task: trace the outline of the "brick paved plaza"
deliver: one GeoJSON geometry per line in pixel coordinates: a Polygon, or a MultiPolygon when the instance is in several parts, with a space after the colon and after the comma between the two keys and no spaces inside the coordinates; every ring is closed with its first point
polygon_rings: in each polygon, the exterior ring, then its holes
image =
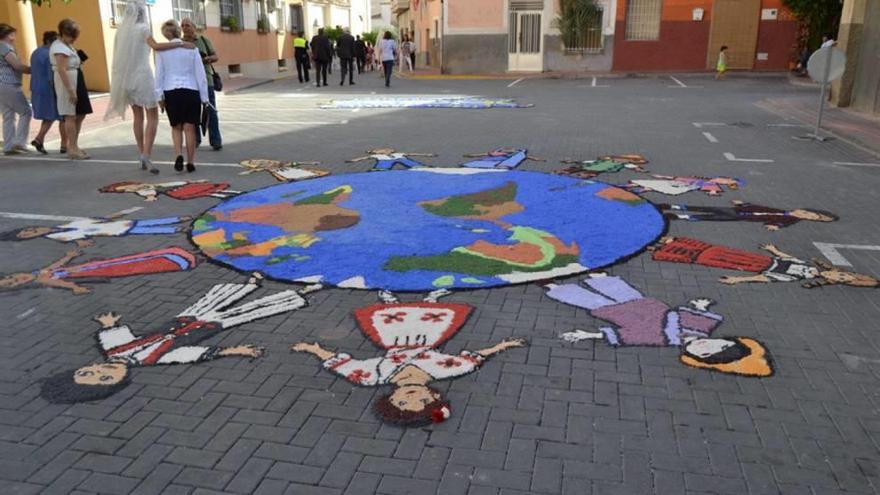
{"type": "MultiPolygon", "coordinates": [[[[314,357],[289,351],[290,344],[312,341],[363,359],[380,355],[352,318],[352,311],[379,302],[377,291],[328,287],[306,295],[308,307],[239,326],[211,339],[206,345],[254,344],[267,350],[261,359],[231,357],[194,364],[143,367],[132,373],[132,384],[111,398],[73,405],[53,404],[40,396],[41,380],[60,371],[102,361],[94,316],[115,311],[136,335],[156,330],[219,283],[244,283],[249,275],[204,261],[193,270],[84,283],[93,292],[79,296],[63,289],[35,288],[0,292],[0,493],[231,494],[689,494],[880,494],[880,300],[877,289],[833,285],[809,290],[796,283],[722,285],[717,278],[738,273],[699,265],[657,262],[646,252],[606,269],[647,295],[676,307],[698,297],[716,301],[710,310],[725,318],[712,337],[743,336],[762,342],[772,356],[773,376],[758,378],[713,372],[682,365],[677,347],[612,347],[603,340],[563,341],[558,335],[578,329],[593,333],[609,324],[553,299],[536,283],[454,292],[440,301],[473,305],[474,313],[443,349],[448,353],[485,348],[505,339],[524,338],[529,344],[489,359],[473,374],[433,383],[451,403],[451,418],[441,423],[408,429],[380,422],[370,406],[383,390],[357,386],[324,370],[314,357]]],[[[239,161],[252,158],[322,162],[315,167],[337,175],[370,170],[371,162],[345,163],[374,147],[438,154],[423,161],[434,167],[456,167],[464,155],[513,145],[547,161],[526,161],[518,170],[550,172],[564,168],[563,159],[589,160],[604,154],[639,153],[651,160],[646,166],[654,174],[739,177],[746,185],[715,198],[696,191],[676,197],[644,193],[650,202],[729,207],[731,199],[785,209],[812,208],[834,212],[841,220],[830,223],[804,221],[772,233],[757,222],[670,222],[667,234],[755,252],[768,242],[802,259],[823,258],[853,271],[880,277],[880,229],[877,221],[880,166],[876,156],[839,138],[822,144],[792,139],[810,130],[800,120],[766,110],[769,100],[814,98],[818,90],[773,77],[736,77],[720,82],[701,76],[559,80],[395,80],[388,91],[374,72],[357,80],[357,86],[315,88],[286,80],[221,97],[219,104],[225,149],[199,152],[197,173],[186,178],[230,183],[233,190],[250,191],[279,183],[267,173],[240,175],[239,161]],[[472,95],[514,99],[534,107],[514,109],[318,109],[325,100],[388,95],[472,95]]],[[[53,155],[0,158],[0,230],[56,225],[81,217],[103,217],[137,207],[126,219],[197,216],[222,201],[214,198],[145,202],[135,194],[101,194],[97,189],[113,182],[175,180],[178,176],[166,162],[157,178],[139,170],[130,128],[116,124],[86,132],[80,143],[94,159],[73,163],[57,155],[57,142],[46,143],[53,155]]],[[[39,239],[0,243],[0,273],[32,272],[53,263],[74,245],[39,239]]],[[[176,246],[195,250],[186,233],[97,238],[77,262],[176,246]]],[[[168,129],[163,120],[155,159],[173,160],[168,129]]],[[[303,286],[266,280],[252,298],[303,286]]],[[[644,176],[626,170],[596,177],[614,185],[644,176]]],[[[401,301],[420,301],[426,293],[398,293],[401,301]]],[[[557,283],[577,283],[587,275],[558,278],[557,283]]],[[[583,222],[596,220],[584,209],[583,222]]]]}

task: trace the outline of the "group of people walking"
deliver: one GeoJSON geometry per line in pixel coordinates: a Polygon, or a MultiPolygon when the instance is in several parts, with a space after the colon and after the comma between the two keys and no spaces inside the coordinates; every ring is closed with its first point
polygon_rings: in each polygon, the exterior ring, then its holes
{"type": "Polygon", "coordinates": [[[44,139],[54,123],[58,121],[61,138],[60,153],[66,153],[70,159],[85,159],[90,156],[78,146],[78,139],[84,117],[93,112],[81,66],[87,57],[83,51],[74,49],[74,45],[80,33],[79,25],[73,19],[63,19],[58,26],[58,31],[48,31],[43,34],[43,45],[31,53],[31,66],[22,62],[15,49],[16,29],[8,24],[0,24],[0,108],[3,118],[3,151],[6,156],[28,152],[27,141],[32,117],[41,121],[40,129],[30,144],[38,151],[45,154],[44,139]],[[22,74],[31,74],[30,88],[33,104],[33,109],[25,96],[22,87],[22,74]]]}
{"type": "MultiPolygon", "coordinates": [[[[208,132],[210,144],[215,151],[223,148],[216,109],[215,86],[220,82],[211,65],[219,59],[210,41],[197,33],[195,24],[189,19],[165,21],[161,31],[166,42],[157,42],[152,36],[144,0],[128,0],[115,39],[110,97],[105,118],[124,116],[130,107],[133,115],[133,131],[139,154],[138,160],[142,169],[158,175],[159,169],[152,164],[152,152],[158,128],[159,111],[167,113],[176,157],[174,170],[195,172],[195,151],[204,132],[208,132]],[[149,61],[155,51],[155,78],[149,61]]],[[[3,150],[5,154],[28,153],[26,144],[32,116],[41,121],[40,130],[30,144],[38,151],[45,154],[44,139],[55,121],[60,121],[61,151],[74,160],[88,159],[89,155],[79,147],[78,139],[84,118],[92,110],[81,66],[87,56],[73,47],[81,31],[75,20],[65,19],[58,24],[58,32],[44,32],[42,46],[32,53],[29,66],[23,63],[14,49],[16,29],[8,24],[0,24],[0,108],[3,118],[3,150]],[[23,74],[31,74],[32,108],[21,88],[23,74]]]]}
{"type": "Polygon", "coordinates": [[[314,63],[316,87],[328,86],[327,75],[332,73],[333,58],[338,56],[341,75],[340,85],[344,85],[347,77],[349,85],[354,85],[354,72],[356,66],[358,74],[373,70],[375,61],[383,66],[386,87],[389,87],[395,63],[399,63],[402,71],[403,64],[407,65],[410,71],[414,70],[416,55],[416,47],[411,38],[404,36],[399,48],[392,32],[386,31],[375,47],[359,35],[353,37],[347,27],[334,43],[321,27],[311,41],[306,41],[304,33],[300,32],[294,40],[294,56],[299,83],[310,82],[309,72],[314,63]]]}

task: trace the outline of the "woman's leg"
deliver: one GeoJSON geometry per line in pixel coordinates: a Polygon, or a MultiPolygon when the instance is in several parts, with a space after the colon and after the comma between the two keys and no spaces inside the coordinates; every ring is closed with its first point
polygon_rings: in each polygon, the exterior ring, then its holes
{"type": "Polygon", "coordinates": [[[196,147],[196,124],[187,123],[183,125],[183,130],[185,134],[186,138],[186,151],[187,163],[190,164],[194,163],[194,159],[196,147]]]}
{"type": "Polygon", "coordinates": [[[65,125],[65,122],[62,116],[62,120],[59,120],[58,123],[60,138],[60,148],[65,151],[67,147],[67,135],[68,137],[67,128],[65,125]]]}
{"type": "Polygon", "coordinates": [[[141,157],[144,157],[144,107],[133,105],[131,106],[133,117],[133,131],[137,145],[138,150],[141,157]]]}
{"type": "Polygon", "coordinates": [[[182,156],[183,141],[183,124],[179,124],[172,127],[172,138],[174,150],[176,156],[182,156]]]}
{"type": "Polygon", "coordinates": [[[146,124],[144,132],[144,146],[142,152],[143,156],[149,159],[152,155],[152,151],[157,133],[159,116],[159,112],[158,107],[145,109],[146,117],[146,124]]]}
{"type": "Polygon", "coordinates": [[[78,155],[80,151],[78,145],[77,116],[73,115],[65,115],[63,123],[66,133],[66,148],[69,155],[78,155]]]}
{"type": "Polygon", "coordinates": [[[48,132],[51,128],[54,122],[55,121],[49,120],[41,120],[40,127],[38,132],[34,139],[34,140],[42,145],[48,132]]]}

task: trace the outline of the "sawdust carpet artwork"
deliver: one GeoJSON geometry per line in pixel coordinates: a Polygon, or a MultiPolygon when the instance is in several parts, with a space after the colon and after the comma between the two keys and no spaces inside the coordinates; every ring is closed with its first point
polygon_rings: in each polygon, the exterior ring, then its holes
{"type": "Polygon", "coordinates": [[[661,235],[666,225],[657,208],[630,192],[599,182],[581,181],[553,174],[499,170],[414,168],[406,171],[348,174],[274,186],[237,196],[205,212],[193,225],[192,240],[208,258],[242,272],[258,271],[275,280],[327,284],[345,288],[376,288],[403,291],[428,291],[440,288],[477,289],[533,281],[574,274],[615,263],[642,251],[661,235]]]}

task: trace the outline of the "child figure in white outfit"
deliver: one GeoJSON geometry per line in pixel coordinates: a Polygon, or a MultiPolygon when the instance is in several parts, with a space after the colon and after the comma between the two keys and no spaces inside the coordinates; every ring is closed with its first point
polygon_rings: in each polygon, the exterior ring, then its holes
{"type": "Polygon", "coordinates": [[[256,358],[262,355],[263,349],[252,345],[225,347],[199,345],[205,340],[233,327],[264,318],[303,308],[308,304],[302,295],[320,289],[320,285],[310,286],[300,291],[288,290],[271,295],[237,306],[232,306],[258,288],[262,277],[256,274],[245,284],[218,284],[195,303],[180,313],[163,329],[146,335],[136,336],[127,325],[119,325],[120,316],[112,312],[99,315],[95,318],[102,326],[96,337],[106,359],[104,363],[95,363],[54,375],[43,382],[41,395],[52,403],[75,403],[103,399],[116,393],[129,384],[129,370],[136,367],[171,364],[193,364],[222,357],[237,356],[256,358]]]}
{"type": "Polygon", "coordinates": [[[353,313],[363,332],[379,347],[385,350],[385,356],[366,359],[355,359],[347,353],[338,353],[325,349],[318,344],[300,343],[290,346],[293,351],[310,353],[322,360],[323,367],[356,385],[365,386],[391,385],[395,390],[379,398],[374,405],[374,411],[383,420],[403,426],[417,426],[445,420],[450,416],[449,403],[442,398],[441,393],[427,385],[433,381],[459,377],[474,372],[491,356],[510,348],[525,346],[525,341],[521,339],[507,340],[482,350],[462,352],[456,355],[443,353],[437,349],[461,328],[473,308],[467,305],[430,302],[399,303],[388,302],[358,309],[353,313]]]}

